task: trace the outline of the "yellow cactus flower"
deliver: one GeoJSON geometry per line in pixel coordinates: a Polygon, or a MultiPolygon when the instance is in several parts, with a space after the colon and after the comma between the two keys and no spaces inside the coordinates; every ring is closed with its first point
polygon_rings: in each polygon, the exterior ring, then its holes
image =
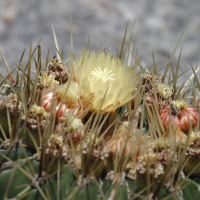
{"type": "Polygon", "coordinates": [[[69,66],[73,72],[74,78],[80,87],[81,93],[81,98],[93,97],[92,105],[90,112],[91,111],[97,112],[103,100],[103,104],[101,110],[105,112],[113,112],[119,107],[124,105],[133,98],[133,94],[138,83],[139,77],[136,73],[135,68],[127,67],[124,61],[116,57],[116,55],[112,56],[110,52],[106,54],[104,51],[99,51],[90,53],[84,49],[83,49],[81,53],[80,59],[73,53],[70,54],[70,61],[69,66]]]}

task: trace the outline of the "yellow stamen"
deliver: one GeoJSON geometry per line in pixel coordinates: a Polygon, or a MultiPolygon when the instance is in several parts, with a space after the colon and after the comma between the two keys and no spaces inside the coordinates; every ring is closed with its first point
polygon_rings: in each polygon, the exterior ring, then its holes
{"type": "Polygon", "coordinates": [[[188,105],[187,102],[182,99],[183,100],[178,100],[170,102],[173,104],[173,105],[179,109],[183,110],[184,108],[185,110],[188,105]]]}
{"type": "Polygon", "coordinates": [[[160,94],[161,94],[164,99],[170,98],[174,92],[174,89],[172,88],[168,85],[162,84],[158,84],[158,90],[160,94]]]}
{"type": "Polygon", "coordinates": [[[37,115],[41,115],[40,114],[45,118],[47,118],[49,115],[45,110],[43,107],[38,106],[35,104],[33,105],[32,105],[30,109],[30,113],[36,113],[37,115]]]}
{"type": "Polygon", "coordinates": [[[49,75],[48,77],[47,73],[44,72],[42,76],[39,76],[40,82],[42,86],[47,87],[52,87],[60,84],[59,83],[59,82],[55,80],[55,76],[53,75],[49,75]]]}

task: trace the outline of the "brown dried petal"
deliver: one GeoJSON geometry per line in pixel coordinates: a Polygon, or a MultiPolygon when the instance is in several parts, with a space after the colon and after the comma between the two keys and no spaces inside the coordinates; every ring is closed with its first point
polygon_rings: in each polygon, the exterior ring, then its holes
{"type": "Polygon", "coordinates": [[[47,75],[53,75],[55,76],[55,80],[59,81],[61,83],[65,83],[68,79],[69,69],[65,64],[64,62],[57,59],[54,59],[50,61],[48,66],[46,70],[47,75]]]}
{"type": "Polygon", "coordinates": [[[141,75],[140,79],[141,79],[143,85],[144,91],[144,92],[148,92],[148,91],[153,89],[153,80],[154,78],[154,83],[156,88],[157,86],[161,81],[161,79],[157,76],[154,74],[150,72],[146,72],[145,74],[141,75]]]}
{"type": "MultiPolygon", "coordinates": [[[[17,106],[18,96],[15,94],[12,93],[2,99],[0,101],[0,112],[5,113],[7,113],[7,108],[9,112],[12,117],[15,113],[15,112],[17,106]]],[[[20,111],[22,104],[19,100],[18,108],[18,112],[20,111]]]]}

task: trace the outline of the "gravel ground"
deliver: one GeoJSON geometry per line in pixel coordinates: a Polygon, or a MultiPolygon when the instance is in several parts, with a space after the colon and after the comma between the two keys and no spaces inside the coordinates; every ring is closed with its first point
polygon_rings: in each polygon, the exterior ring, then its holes
{"type": "MultiPolygon", "coordinates": [[[[78,55],[83,47],[87,48],[88,35],[90,38],[90,49],[95,50],[99,47],[102,49],[108,46],[109,50],[113,52],[120,47],[127,21],[129,21],[129,34],[135,19],[137,18],[133,36],[133,53],[137,48],[139,56],[143,55],[144,64],[152,61],[152,50],[155,55],[156,62],[165,61],[158,66],[162,67],[167,64],[168,57],[172,52],[183,31],[184,35],[178,48],[172,63],[176,63],[181,47],[182,49],[182,57],[181,62],[186,69],[190,67],[190,63],[194,66],[199,66],[200,60],[199,56],[200,54],[200,5],[199,0],[126,0],[72,0],[0,0],[0,47],[4,54],[11,69],[15,66],[15,58],[18,62],[22,53],[25,48],[27,57],[30,41],[35,45],[42,38],[41,44],[42,48],[42,57],[44,60],[49,47],[51,58],[56,53],[55,51],[51,24],[53,24],[56,31],[60,50],[63,46],[66,60],[70,49],[70,13],[72,17],[73,26],[74,52],[78,55]]],[[[0,70],[5,74],[6,70],[0,58],[0,70]]]]}

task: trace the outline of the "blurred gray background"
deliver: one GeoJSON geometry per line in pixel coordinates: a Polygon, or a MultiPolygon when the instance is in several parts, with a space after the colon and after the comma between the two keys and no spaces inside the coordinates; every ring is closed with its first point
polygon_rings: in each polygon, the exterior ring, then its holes
{"type": "MultiPolygon", "coordinates": [[[[50,47],[50,57],[56,54],[51,25],[53,23],[56,33],[60,49],[64,47],[64,58],[67,59],[70,48],[70,15],[71,13],[73,26],[74,52],[78,55],[83,47],[87,48],[88,36],[90,37],[90,49],[95,51],[99,47],[102,49],[108,46],[109,50],[114,53],[116,49],[120,49],[123,36],[127,21],[129,21],[129,27],[128,32],[129,34],[135,19],[137,18],[133,36],[133,52],[135,53],[137,48],[139,56],[143,55],[143,60],[145,64],[152,61],[152,51],[154,51],[156,62],[165,61],[158,66],[161,68],[165,66],[169,56],[172,52],[182,33],[184,34],[178,49],[172,62],[176,64],[181,47],[182,49],[182,57],[181,62],[186,69],[190,67],[190,63],[194,66],[199,66],[200,60],[200,4],[199,0],[108,0],[40,0],[0,0],[0,46],[11,69],[15,66],[15,60],[19,61],[22,52],[26,48],[26,56],[27,58],[30,42],[31,40],[34,47],[41,38],[42,54],[42,58],[45,59],[48,50],[50,47]]],[[[0,57],[0,70],[5,74],[6,70],[0,57]]]]}

